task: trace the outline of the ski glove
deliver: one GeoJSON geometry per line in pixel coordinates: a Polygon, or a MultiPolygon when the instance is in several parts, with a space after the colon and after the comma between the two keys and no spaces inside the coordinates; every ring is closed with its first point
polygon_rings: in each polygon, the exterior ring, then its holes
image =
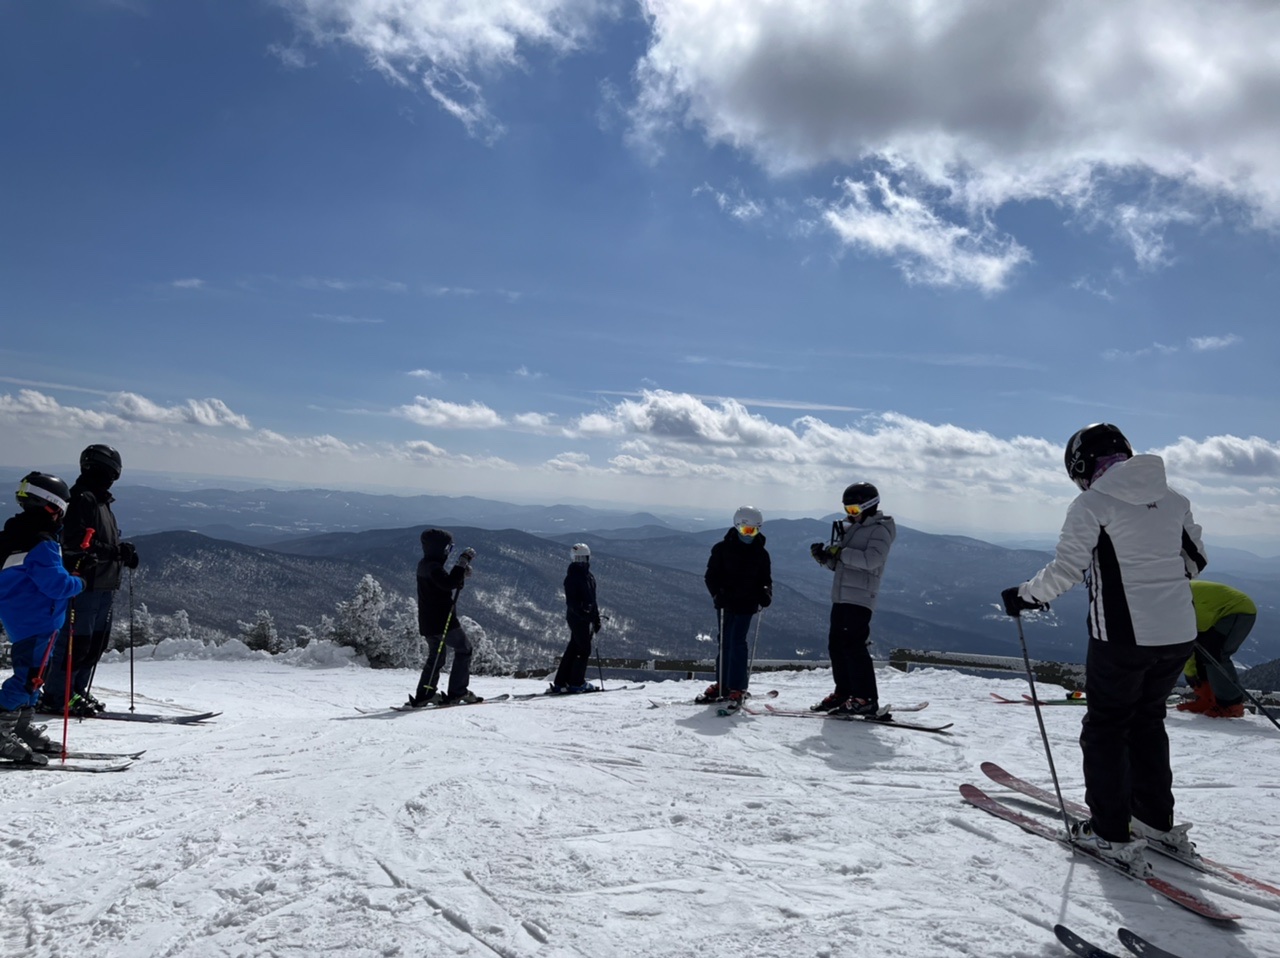
{"type": "Polygon", "coordinates": [[[465,568],[469,567],[471,560],[475,557],[476,553],[474,549],[469,547],[462,552],[456,561],[455,565],[461,566],[465,568]]]}
{"type": "Polygon", "coordinates": [[[124,567],[131,569],[136,569],[139,564],[139,560],[136,548],[132,543],[126,542],[121,542],[118,547],[118,557],[124,567]]]}
{"type": "Polygon", "coordinates": [[[1020,586],[1015,586],[1002,591],[1001,596],[1007,615],[1018,618],[1023,611],[1041,610],[1048,609],[1048,604],[1022,598],[1019,592],[1020,586]]]}
{"type": "Polygon", "coordinates": [[[826,553],[826,544],[819,542],[811,543],[810,549],[811,555],[818,563],[825,564],[827,558],[826,553]]]}

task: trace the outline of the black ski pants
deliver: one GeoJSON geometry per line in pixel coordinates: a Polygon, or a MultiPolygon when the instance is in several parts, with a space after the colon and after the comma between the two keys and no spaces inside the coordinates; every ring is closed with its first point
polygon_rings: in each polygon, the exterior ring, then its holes
{"type": "Polygon", "coordinates": [[[71,695],[84,694],[88,691],[96,666],[110,644],[114,590],[90,590],[81,593],[71,600],[71,607],[67,618],[58,634],[45,672],[42,705],[49,710],[60,709],[65,705],[69,651],[70,651],[71,695]]]}
{"type": "Polygon", "coordinates": [[[427,637],[428,656],[420,677],[416,694],[417,700],[423,701],[436,691],[440,673],[443,667],[448,647],[455,651],[446,694],[451,699],[463,694],[468,690],[473,647],[461,626],[454,622],[445,635],[427,637]]]}
{"type": "Polygon", "coordinates": [[[570,630],[570,638],[554,678],[554,686],[576,687],[585,684],[592,643],[592,625],[590,621],[584,621],[569,615],[567,619],[570,630]]]}
{"type": "Polygon", "coordinates": [[[1131,816],[1153,828],[1165,831],[1172,827],[1174,808],[1168,739],[1165,727],[1166,702],[1192,649],[1193,641],[1163,646],[1137,646],[1090,640],[1086,660],[1087,713],[1083,719],[1081,737],[1086,796],[1096,834],[1110,841],[1128,841],[1131,816]]]}
{"type": "Polygon", "coordinates": [[[850,697],[878,700],[878,693],[873,664],[869,650],[871,609],[856,604],[834,603],[831,610],[828,648],[835,685],[835,694],[843,700],[850,697]]]}

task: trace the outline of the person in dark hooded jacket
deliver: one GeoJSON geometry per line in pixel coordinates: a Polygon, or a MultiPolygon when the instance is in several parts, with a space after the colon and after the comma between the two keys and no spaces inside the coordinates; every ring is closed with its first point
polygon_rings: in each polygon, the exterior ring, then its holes
{"type": "Polygon", "coordinates": [[[719,623],[719,644],[716,679],[695,701],[705,703],[728,700],[733,708],[740,707],[748,689],[750,664],[748,638],[752,620],[758,611],[769,606],[772,599],[771,561],[760,529],[763,519],[759,509],[744,505],[735,513],[733,526],[711,550],[704,581],[716,607],[719,623]]]}
{"type": "Polygon", "coordinates": [[[601,629],[601,618],[596,599],[596,581],[589,568],[591,548],[583,542],[571,547],[571,560],[563,583],[566,601],[566,616],[570,631],[570,639],[549,690],[549,694],[574,694],[597,691],[597,687],[586,681],[586,672],[591,654],[592,638],[601,629]]]}
{"type": "Polygon", "coordinates": [[[484,700],[468,689],[473,648],[456,616],[456,602],[465,582],[472,572],[470,564],[475,555],[475,549],[464,549],[450,570],[446,571],[444,566],[453,548],[453,536],[445,530],[427,529],[420,536],[423,555],[417,566],[417,584],[419,633],[427,639],[428,653],[415,693],[408,699],[407,706],[417,708],[433,705],[477,703],[484,700]],[[446,655],[446,647],[454,651],[447,692],[439,693],[437,686],[446,655]]]}
{"type": "Polygon", "coordinates": [[[86,447],[80,455],[80,475],[69,491],[71,497],[61,534],[63,561],[67,569],[85,580],[85,591],[73,601],[71,612],[61,630],[51,656],[40,711],[53,714],[92,715],[106,708],[91,692],[92,680],[99,660],[110,645],[114,597],[121,583],[124,568],[137,568],[139,559],[134,545],[122,541],[111,504],[116,500],[109,490],[122,474],[121,454],[108,445],[96,444],[86,447]]]}

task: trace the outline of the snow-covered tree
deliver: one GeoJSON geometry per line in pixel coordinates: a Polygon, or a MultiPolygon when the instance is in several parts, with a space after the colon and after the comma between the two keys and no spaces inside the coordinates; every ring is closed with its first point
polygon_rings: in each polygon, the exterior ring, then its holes
{"type": "Polygon", "coordinates": [[[240,638],[249,649],[257,651],[266,651],[274,654],[281,651],[281,641],[272,614],[267,610],[258,610],[252,622],[236,621],[241,631],[240,638]]]}
{"type": "Polygon", "coordinates": [[[406,627],[404,614],[397,615],[397,608],[403,608],[405,600],[394,594],[388,595],[373,575],[366,574],[361,580],[352,599],[337,604],[333,626],[330,636],[336,643],[348,646],[365,655],[373,668],[411,667],[420,664],[423,658],[422,645],[416,630],[416,618],[412,630],[406,627]]]}

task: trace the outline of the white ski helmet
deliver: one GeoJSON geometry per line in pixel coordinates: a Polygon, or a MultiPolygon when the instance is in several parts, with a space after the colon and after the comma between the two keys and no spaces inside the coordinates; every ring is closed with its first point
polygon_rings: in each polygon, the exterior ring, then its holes
{"type": "Polygon", "coordinates": [[[588,562],[590,558],[590,549],[588,545],[584,543],[576,543],[571,548],[571,561],[576,562],[588,562]]]}
{"type": "Polygon", "coordinates": [[[734,513],[733,526],[741,531],[744,526],[752,529],[752,535],[758,532],[763,520],[762,512],[754,507],[750,506],[742,506],[734,513]]]}

